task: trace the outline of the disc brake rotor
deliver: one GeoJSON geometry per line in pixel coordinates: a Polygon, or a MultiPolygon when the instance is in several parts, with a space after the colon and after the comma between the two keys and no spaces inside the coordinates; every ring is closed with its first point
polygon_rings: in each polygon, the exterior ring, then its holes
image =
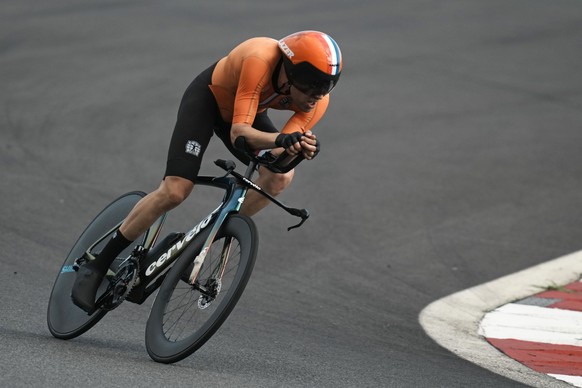
{"type": "Polygon", "coordinates": [[[221,279],[208,279],[205,292],[201,291],[201,295],[198,299],[198,307],[201,309],[205,309],[209,307],[218,295],[221,289],[221,279]]]}

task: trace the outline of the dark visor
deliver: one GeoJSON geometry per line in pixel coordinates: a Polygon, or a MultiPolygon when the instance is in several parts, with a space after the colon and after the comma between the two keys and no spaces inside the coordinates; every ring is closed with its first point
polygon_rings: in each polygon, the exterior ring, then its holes
{"type": "Polygon", "coordinates": [[[317,69],[307,62],[305,62],[295,65],[290,73],[290,83],[303,93],[312,96],[328,94],[335,86],[339,78],[339,74],[333,76],[325,73],[317,69]]]}

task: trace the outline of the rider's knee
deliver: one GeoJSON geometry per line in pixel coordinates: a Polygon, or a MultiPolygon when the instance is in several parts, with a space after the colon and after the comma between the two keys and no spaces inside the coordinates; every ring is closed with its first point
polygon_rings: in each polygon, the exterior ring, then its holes
{"type": "Polygon", "coordinates": [[[163,185],[162,194],[164,198],[163,200],[167,208],[173,208],[179,205],[188,197],[191,192],[193,187],[193,183],[184,179],[166,179],[163,185]]]}
{"type": "Polygon", "coordinates": [[[179,190],[170,190],[165,193],[166,195],[166,202],[169,206],[173,208],[179,205],[186,199],[188,195],[183,191],[179,190]]]}
{"type": "Polygon", "coordinates": [[[272,175],[269,180],[268,190],[270,194],[275,196],[280,194],[289,186],[292,181],[294,174],[294,169],[288,172],[283,174],[270,174],[272,175]]]}

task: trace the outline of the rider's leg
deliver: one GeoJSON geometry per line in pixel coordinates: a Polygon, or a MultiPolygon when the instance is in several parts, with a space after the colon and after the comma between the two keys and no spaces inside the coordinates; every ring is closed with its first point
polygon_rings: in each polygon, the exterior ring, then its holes
{"type": "MultiPolygon", "coordinates": [[[[288,187],[292,180],[294,175],[294,169],[284,174],[274,173],[262,166],[259,170],[259,176],[255,181],[257,185],[272,196],[276,196],[283,192],[288,187]]],[[[248,216],[252,216],[268,205],[271,201],[252,189],[247,192],[247,195],[240,212],[241,213],[248,216]]]]}
{"type": "Polygon", "coordinates": [[[176,207],[186,199],[193,189],[194,183],[188,179],[172,176],[168,176],[163,180],[158,189],[152,192],[139,201],[129,214],[119,230],[103,249],[96,259],[80,267],[72,291],[72,297],[75,304],[88,312],[93,310],[97,290],[109,267],[118,255],[134,240],[147,230],[155,221],[166,212],[176,207]]]}
{"type": "Polygon", "coordinates": [[[179,205],[190,193],[199,170],[202,158],[212,136],[215,125],[220,114],[215,98],[208,86],[211,82],[214,65],[201,73],[187,88],[181,101],[176,123],[170,143],[164,180],[158,189],[146,196],[136,205],[112,240],[106,246],[96,260],[92,261],[90,267],[82,266],[77,274],[77,280],[73,288],[73,299],[75,303],[85,310],[92,310],[97,289],[110,264],[120,252],[130,245],[130,241],[138,237],[164,213],[179,205]]]}
{"type": "Polygon", "coordinates": [[[161,183],[158,189],[152,192],[138,202],[120,227],[120,231],[128,240],[133,241],[146,231],[160,216],[181,204],[190,194],[194,186],[193,182],[187,179],[175,176],[167,176],[161,183]]]}

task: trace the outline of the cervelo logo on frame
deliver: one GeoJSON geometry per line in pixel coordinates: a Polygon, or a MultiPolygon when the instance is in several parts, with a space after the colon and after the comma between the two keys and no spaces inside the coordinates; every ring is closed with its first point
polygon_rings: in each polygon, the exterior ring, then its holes
{"type": "Polygon", "coordinates": [[[218,208],[209,215],[184,236],[184,238],[176,243],[163,254],[158,258],[158,260],[149,265],[145,273],[146,276],[150,276],[158,268],[162,267],[166,261],[174,254],[182,250],[186,243],[190,241],[205,228],[206,228],[219,208],[218,208]]]}

